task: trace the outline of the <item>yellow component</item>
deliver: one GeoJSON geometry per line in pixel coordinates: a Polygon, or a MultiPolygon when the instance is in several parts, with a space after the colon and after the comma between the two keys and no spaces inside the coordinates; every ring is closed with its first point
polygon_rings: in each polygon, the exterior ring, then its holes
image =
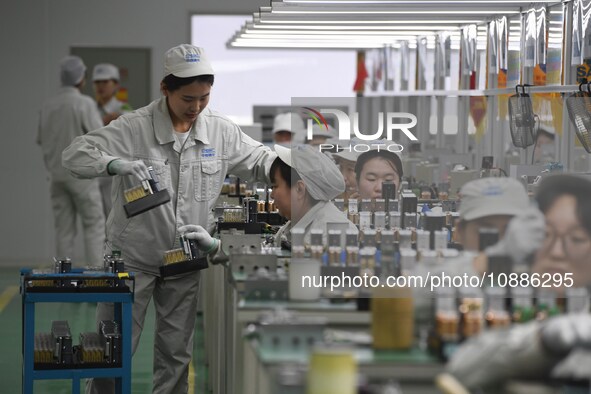
{"type": "Polygon", "coordinates": [[[121,279],[125,278],[129,278],[129,274],[124,272],[122,273],[118,273],[118,278],[121,279]]]}
{"type": "Polygon", "coordinates": [[[147,196],[147,192],[144,190],[143,186],[136,186],[138,187],[131,188],[124,191],[124,196],[126,200],[127,203],[137,200],[140,198],[147,196]]]}

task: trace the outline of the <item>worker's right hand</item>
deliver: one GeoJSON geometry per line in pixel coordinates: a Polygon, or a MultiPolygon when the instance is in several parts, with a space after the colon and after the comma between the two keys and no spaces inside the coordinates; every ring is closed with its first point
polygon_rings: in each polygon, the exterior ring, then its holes
{"type": "Polygon", "coordinates": [[[202,226],[198,225],[187,225],[179,227],[178,231],[186,236],[187,239],[191,239],[196,240],[198,245],[197,247],[206,254],[212,253],[217,250],[219,242],[217,239],[212,237],[202,226]]]}
{"type": "Polygon", "coordinates": [[[141,181],[146,180],[151,178],[150,174],[144,162],[140,160],[130,161],[122,159],[117,159],[109,163],[108,168],[109,172],[113,174],[122,175],[134,175],[141,181]]]}
{"type": "Polygon", "coordinates": [[[515,264],[527,263],[530,256],[541,247],[545,237],[545,218],[542,212],[536,206],[532,206],[512,218],[508,225],[503,238],[497,244],[493,245],[485,250],[486,256],[509,256],[515,264]]]}

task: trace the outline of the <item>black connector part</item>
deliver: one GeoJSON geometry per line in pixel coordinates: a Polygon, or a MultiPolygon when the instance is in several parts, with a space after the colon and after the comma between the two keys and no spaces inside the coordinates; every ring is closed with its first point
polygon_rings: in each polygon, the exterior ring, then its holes
{"type": "Polygon", "coordinates": [[[186,273],[197,271],[208,268],[208,263],[206,257],[204,257],[195,259],[182,262],[169,264],[165,265],[159,267],[160,274],[163,278],[186,273]]]}
{"type": "Polygon", "coordinates": [[[163,189],[152,194],[150,194],[137,200],[128,203],[123,206],[125,210],[127,218],[130,218],[150,210],[157,207],[170,201],[170,196],[167,190],[163,189]]]}

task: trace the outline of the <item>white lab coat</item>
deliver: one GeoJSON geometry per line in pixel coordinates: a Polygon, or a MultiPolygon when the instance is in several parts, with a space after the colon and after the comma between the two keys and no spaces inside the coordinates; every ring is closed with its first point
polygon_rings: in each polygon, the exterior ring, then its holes
{"type": "Polygon", "coordinates": [[[51,177],[51,198],[56,230],[56,254],[61,257],[73,257],[76,232],[77,217],[81,218],[84,231],[86,261],[81,263],[95,265],[102,264],[102,253],[104,241],[105,224],[100,193],[97,180],[76,180],[62,167],[61,158],[62,151],[76,138],[102,126],[102,121],[93,100],[89,97],[81,94],[76,87],[63,87],[57,95],[47,100],[43,105],[40,114],[37,142],[42,148],[45,165],[51,177]]]}

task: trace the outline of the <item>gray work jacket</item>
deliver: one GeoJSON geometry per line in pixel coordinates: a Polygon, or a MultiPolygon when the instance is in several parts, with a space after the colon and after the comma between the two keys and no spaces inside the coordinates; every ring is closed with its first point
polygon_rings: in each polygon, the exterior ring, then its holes
{"type": "Polygon", "coordinates": [[[142,108],[123,115],[105,127],[75,139],[63,153],[63,165],[76,177],[84,178],[108,176],[107,166],[113,159],[142,160],[148,166],[152,166],[160,182],[160,188],[167,188],[171,198],[170,202],[127,220],[124,210],[124,190],[139,185],[134,175],[115,176],[112,189],[112,208],[107,221],[107,251],[111,249],[121,250],[126,263],[133,269],[158,274],[158,267],[163,264],[164,252],[178,246],[178,227],[188,224],[198,224],[211,231],[214,226],[213,209],[226,175],[231,173],[246,179],[268,182],[269,171],[276,154],[242,132],[237,125],[222,115],[207,108],[199,115],[183,147],[174,137],[174,129],[164,97],[142,108]]]}

